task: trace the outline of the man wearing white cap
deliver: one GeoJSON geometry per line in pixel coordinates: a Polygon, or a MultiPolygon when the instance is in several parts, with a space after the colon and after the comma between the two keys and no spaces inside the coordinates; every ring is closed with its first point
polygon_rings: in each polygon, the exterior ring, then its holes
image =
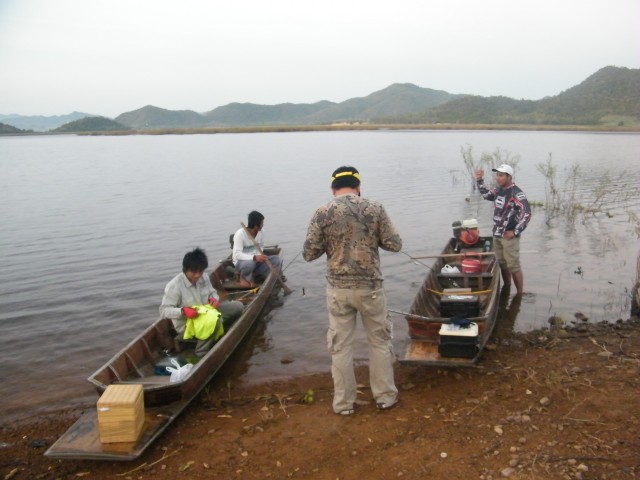
{"type": "Polygon", "coordinates": [[[516,295],[521,296],[523,292],[523,275],[519,259],[520,248],[519,243],[520,236],[526,227],[531,217],[531,210],[525,194],[520,188],[513,183],[514,169],[509,165],[503,164],[491,170],[495,172],[497,187],[489,190],[484,183],[484,170],[480,169],[474,171],[478,188],[484,199],[494,202],[493,231],[495,251],[500,265],[503,281],[506,287],[511,286],[511,278],[516,288],[516,295]]]}

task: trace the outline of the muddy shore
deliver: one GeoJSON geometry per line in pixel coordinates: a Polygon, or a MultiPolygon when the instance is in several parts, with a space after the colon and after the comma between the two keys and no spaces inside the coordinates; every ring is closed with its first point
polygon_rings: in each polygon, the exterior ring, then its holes
{"type": "Polygon", "coordinates": [[[449,478],[454,479],[640,479],[640,320],[635,316],[627,321],[592,323],[588,320],[539,331],[496,338],[488,347],[478,367],[469,369],[443,369],[396,365],[396,381],[401,391],[400,404],[390,411],[377,412],[369,390],[366,366],[358,369],[359,397],[355,416],[344,418],[331,413],[332,382],[329,375],[316,375],[237,389],[222,379],[215,380],[143,456],[134,462],[98,462],[49,459],[42,454],[82,413],[74,409],[51,413],[3,425],[0,431],[0,475],[5,479],[89,479],[262,478],[295,478],[336,480],[449,478]],[[303,401],[311,389],[313,401],[303,401]]]}

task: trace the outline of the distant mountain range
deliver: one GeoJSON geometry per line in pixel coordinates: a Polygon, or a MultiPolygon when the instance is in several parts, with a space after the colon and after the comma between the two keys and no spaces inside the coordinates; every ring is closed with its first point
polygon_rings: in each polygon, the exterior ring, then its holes
{"type": "Polygon", "coordinates": [[[25,116],[13,114],[5,115],[0,113],[0,121],[2,124],[9,125],[22,130],[32,130],[38,132],[44,132],[53,129],[70,122],[87,117],[95,115],[75,111],[67,115],[49,116],[25,116]]]}
{"type": "Polygon", "coordinates": [[[326,125],[341,123],[405,124],[490,124],[559,125],[640,125],[640,70],[609,66],[598,71],[579,84],[555,96],[537,100],[517,100],[501,96],[489,97],[450,93],[421,87],[411,84],[395,84],[364,97],[354,98],[338,103],[323,101],[311,104],[295,104],[261,105],[249,103],[231,103],[201,114],[190,110],[172,111],[149,105],[133,111],[120,114],[114,119],[76,112],[68,115],[49,117],[38,116],[0,115],[0,122],[24,130],[64,132],[206,128],[219,127],[326,125]]]}
{"type": "Polygon", "coordinates": [[[505,97],[491,97],[465,96],[423,111],[417,114],[396,115],[392,117],[375,119],[374,122],[387,123],[436,123],[558,125],[637,125],[640,121],[640,69],[605,67],[589,77],[581,83],[553,97],[547,97],[538,101],[524,100],[516,100],[505,97]]]}

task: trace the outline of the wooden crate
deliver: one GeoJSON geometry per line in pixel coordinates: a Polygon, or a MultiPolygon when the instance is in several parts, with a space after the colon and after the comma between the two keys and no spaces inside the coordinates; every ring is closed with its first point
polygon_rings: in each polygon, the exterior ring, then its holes
{"type": "Polygon", "coordinates": [[[97,402],[97,415],[101,443],[126,442],[135,442],[141,433],[144,420],[144,398],[142,385],[136,384],[129,385],[109,385],[97,402]]]}

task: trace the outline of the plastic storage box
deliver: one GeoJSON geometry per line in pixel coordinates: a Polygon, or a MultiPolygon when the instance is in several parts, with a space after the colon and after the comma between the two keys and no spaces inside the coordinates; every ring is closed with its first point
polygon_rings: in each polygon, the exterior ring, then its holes
{"type": "Polygon", "coordinates": [[[439,334],[439,339],[438,352],[443,357],[473,358],[479,353],[478,340],[479,331],[477,323],[471,322],[468,328],[464,328],[454,324],[443,324],[440,329],[439,334]]]}
{"type": "Polygon", "coordinates": [[[453,317],[475,317],[479,316],[480,308],[479,297],[476,295],[463,295],[451,294],[449,295],[442,295],[440,302],[440,312],[441,316],[446,318],[453,317]]]}

